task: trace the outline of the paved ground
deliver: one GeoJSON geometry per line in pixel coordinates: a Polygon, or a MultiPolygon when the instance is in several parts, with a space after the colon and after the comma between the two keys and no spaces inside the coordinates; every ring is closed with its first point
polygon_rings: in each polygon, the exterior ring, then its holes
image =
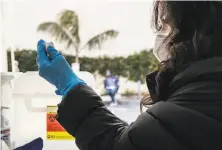
{"type": "Polygon", "coordinates": [[[129,102],[126,102],[122,104],[121,104],[118,106],[112,107],[108,107],[114,114],[122,119],[127,122],[130,123],[136,120],[136,119],[140,113],[139,102],[139,101],[133,101],[129,102]]]}
{"type": "Polygon", "coordinates": [[[108,96],[104,97],[104,96],[100,98],[102,98],[104,102],[107,106],[115,115],[119,117],[125,121],[129,123],[133,122],[137,118],[140,113],[140,109],[139,104],[140,106],[140,101],[136,99],[138,98],[136,97],[121,97],[118,101],[119,106],[109,107],[110,99],[108,96]]]}

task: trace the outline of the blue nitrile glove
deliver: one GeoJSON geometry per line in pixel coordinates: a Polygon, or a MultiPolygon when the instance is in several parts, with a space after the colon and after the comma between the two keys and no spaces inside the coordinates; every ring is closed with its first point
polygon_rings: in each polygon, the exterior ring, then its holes
{"type": "Polygon", "coordinates": [[[47,51],[50,57],[49,59],[45,52],[45,42],[44,40],[40,40],[37,45],[37,62],[39,71],[39,75],[45,79],[52,84],[55,85],[58,90],[57,89],[56,94],[60,94],[64,96],[65,96],[70,89],[77,85],[82,84],[86,84],[83,80],[79,79],[74,73],[69,65],[65,59],[61,54],[61,53],[56,50],[53,46],[48,46],[47,51]]]}

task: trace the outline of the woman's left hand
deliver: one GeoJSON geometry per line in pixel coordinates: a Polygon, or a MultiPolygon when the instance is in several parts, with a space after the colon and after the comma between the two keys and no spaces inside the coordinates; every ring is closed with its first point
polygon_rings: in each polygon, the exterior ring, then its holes
{"type": "Polygon", "coordinates": [[[44,40],[40,40],[37,45],[37,62],[39,73],[39,75],[45,79],[52,84],[55,85],[58,90],[56,93],[61,93],[61,95],[65,96],[68,92],[70,89],[79,84],[86,84],[83,80],[79,79],[73,71],[65,59],[61,54],[61,53],[56,50],[53,46],[48,46],[46,51],[45,53],[45,44],[46,44],[44,40]],[[46,53],[46,52],[49,54],[49,58],[46,53]]]}

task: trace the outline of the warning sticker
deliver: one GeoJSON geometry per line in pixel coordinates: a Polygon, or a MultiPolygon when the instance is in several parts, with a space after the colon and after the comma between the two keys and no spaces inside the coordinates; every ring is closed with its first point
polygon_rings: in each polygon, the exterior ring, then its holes
{"type": "Polygon", "coordinates": [[[47,113],[46,117],[47,121],[47,140],[74,140],[74,138],[68,133],[67,132],[59,123],[56,119],[57,106],[48,106],[47,109],[47,113]]]}

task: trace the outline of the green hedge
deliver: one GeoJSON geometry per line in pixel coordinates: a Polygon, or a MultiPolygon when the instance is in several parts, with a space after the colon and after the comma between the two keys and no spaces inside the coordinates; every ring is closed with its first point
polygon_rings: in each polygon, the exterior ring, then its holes
{"type": "MultiPolygon", "coordinates": [[[[127,77],[129,80],[136,81],[140,79],[143,83],[145,80],[145,75],[150,72],[157,68],[158,63],[152,53],[152,50],[148,51],[149,50],[144,50],[139,53],[136,53],[125,58],[123,57],[113,57],[115,58],[103,57],[96,58],[82,57],[80,59],[80,70],[85,71],[87,71],[93,73],[97,71],[102,75],[104,76],[107,69],[108,69],[114,74],[120,76],[127,77]]],[[[32,71],[37,71],[36,58],[36,51],[32,50],[16,50],[15,53],[15,58],[19,63],[19,68],[21,72],[32,71]]],[[[66,55],[65,56],[70,65],[73,61],[74,63],[75,58],[74,56],[66,55]]],[[[10,72],[11,70],[11,59],[9,50],[8,52],[8,68],[10,72]]]]}

